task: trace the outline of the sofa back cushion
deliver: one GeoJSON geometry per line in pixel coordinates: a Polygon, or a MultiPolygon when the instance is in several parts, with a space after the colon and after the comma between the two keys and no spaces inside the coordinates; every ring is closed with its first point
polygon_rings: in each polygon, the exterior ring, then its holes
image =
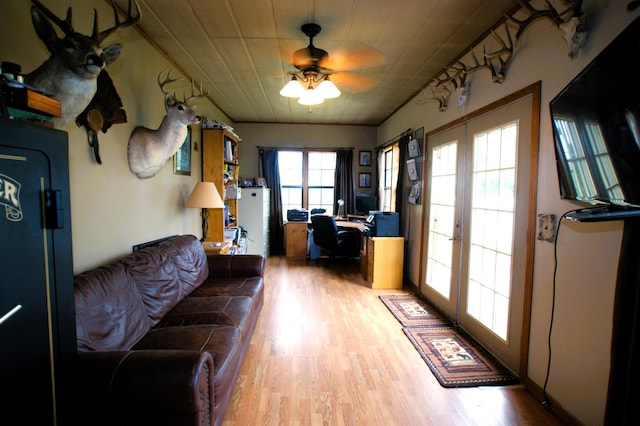
{"type": "Polygon", "coordinates": [[[185,296],[182,291],[176,267],[169,253],[158,246],[152,246],[133,253],[121,259],[126,271],[132,278],[137,287],[152,325],[157,324],[167,312],[171,309],[185,296]]]}
{"type": "Polygon", "coordinates": [[[76,328],[78,347],[78,351],[95,351],[128,350],[152,328],[141,298],[132,279],[126,272],[122,264],[116,263],[91,270],[77,275],[74,279],[74,291],[76,315],[76,328]]]}
{"type": "Polygon", "coordinates": [[[194,235],[182,235],[162,242],[158,246],[169,254],[174,262],[182,290],[185,296],[189,294],[201,284],[208,276],[209,272],[207,258],[201,243],[194,235]]]}

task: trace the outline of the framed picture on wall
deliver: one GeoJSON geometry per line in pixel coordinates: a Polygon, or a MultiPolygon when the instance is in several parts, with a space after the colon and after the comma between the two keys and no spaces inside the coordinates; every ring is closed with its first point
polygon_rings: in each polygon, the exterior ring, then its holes
{"type": "Polygon", "coordinates": [[[188,127],[187,135],[183,143],[177,152],[173,155],[174,170],[174,174],[185,175],[191,176],[191,129],[192,128],[188,127]]]}
{"type": "Polygon", "coordinates": [[[371,151],[359,151],[359,165],[362,166],[371,166],[372,162],[372,155],[371,151]]]}
{"type": "Polygon", "coordinates": [[[359,187],[364,188],[370,188],[371,186],[371,173],[360,173],[359,176],[359,187]]]}

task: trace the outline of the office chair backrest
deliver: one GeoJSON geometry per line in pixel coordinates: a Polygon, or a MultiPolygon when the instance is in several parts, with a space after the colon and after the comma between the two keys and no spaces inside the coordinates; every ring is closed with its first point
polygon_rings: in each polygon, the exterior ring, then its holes
{"type": "Polygon", "coordinates": [[[313,231],[313,238],[316,245],[327,248],[336,248],[338,244],[338,229],[334,218],[326,215],[312,215],[311,219],[313,231]]]}

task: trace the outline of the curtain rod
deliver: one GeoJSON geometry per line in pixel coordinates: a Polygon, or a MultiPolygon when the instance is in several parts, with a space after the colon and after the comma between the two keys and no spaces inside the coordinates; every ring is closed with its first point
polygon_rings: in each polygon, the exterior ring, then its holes
{"type": "Polygon", "coordinates": [[[315,147],[309,147],[289,146],[256,146],[257,149],[269,149],[292,150],[354,150],[354,147],[325,147],[321,148],[315,147]]]}
{"type": "Polygon", "coordinates": [[[382,144],[376,147],[376,151],[379,151],[389,145],[396,141],[398,139],[412,132],[412,128],[408,128],[408,129],[401,133],[388,140],[382,144]]]}

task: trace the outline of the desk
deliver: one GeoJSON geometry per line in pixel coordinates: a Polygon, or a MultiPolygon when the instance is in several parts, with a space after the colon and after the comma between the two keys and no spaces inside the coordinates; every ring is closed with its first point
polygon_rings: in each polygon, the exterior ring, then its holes
{"type": "Polygon", "coordinates": [[[206,254],[210,254],[221,255],[229,254],[231,245],[230,241],[221,242],[203,241],[203,248],[206,254]]]}
{"type": "Polygon", "coordinates": [[[368,229],[367,225],[364,224],[359,222],[355,222],[343,220],[336,220],[336,224],[338,228],[347,229],[351,229],[356,230],[362,232],[367,231],[368,229]]]}
{"type": "Polygon", "coordinates": [[[403,287],[404,237],[372,237],[363,235],[360,256],[360,271],[364,279],[368,281],[371,287],[375,289],[400,289],[403,287]]]}
{"type": "Polygon", "coordinates": [[[289,221],[285,223],[285,245],[286,257],[290,259],[306,259],[307,255],[307,230],[308,222],[303,222],[289,221]]]}
{"type": "MultiPolygon", "coordinates": [[[[310,221],[300,222],[302,221],[289,221],[285,223],[285,245],[286,257],[290,259],[307,259],[307,243],[308,241],[307,228],[310,224],[310,221]]],[[[367,226],[363,223],[344,220],[336,220],[336,224],[339,229],[346,230],[351,230],[363,232],[367,230],[367,226]]]]}

